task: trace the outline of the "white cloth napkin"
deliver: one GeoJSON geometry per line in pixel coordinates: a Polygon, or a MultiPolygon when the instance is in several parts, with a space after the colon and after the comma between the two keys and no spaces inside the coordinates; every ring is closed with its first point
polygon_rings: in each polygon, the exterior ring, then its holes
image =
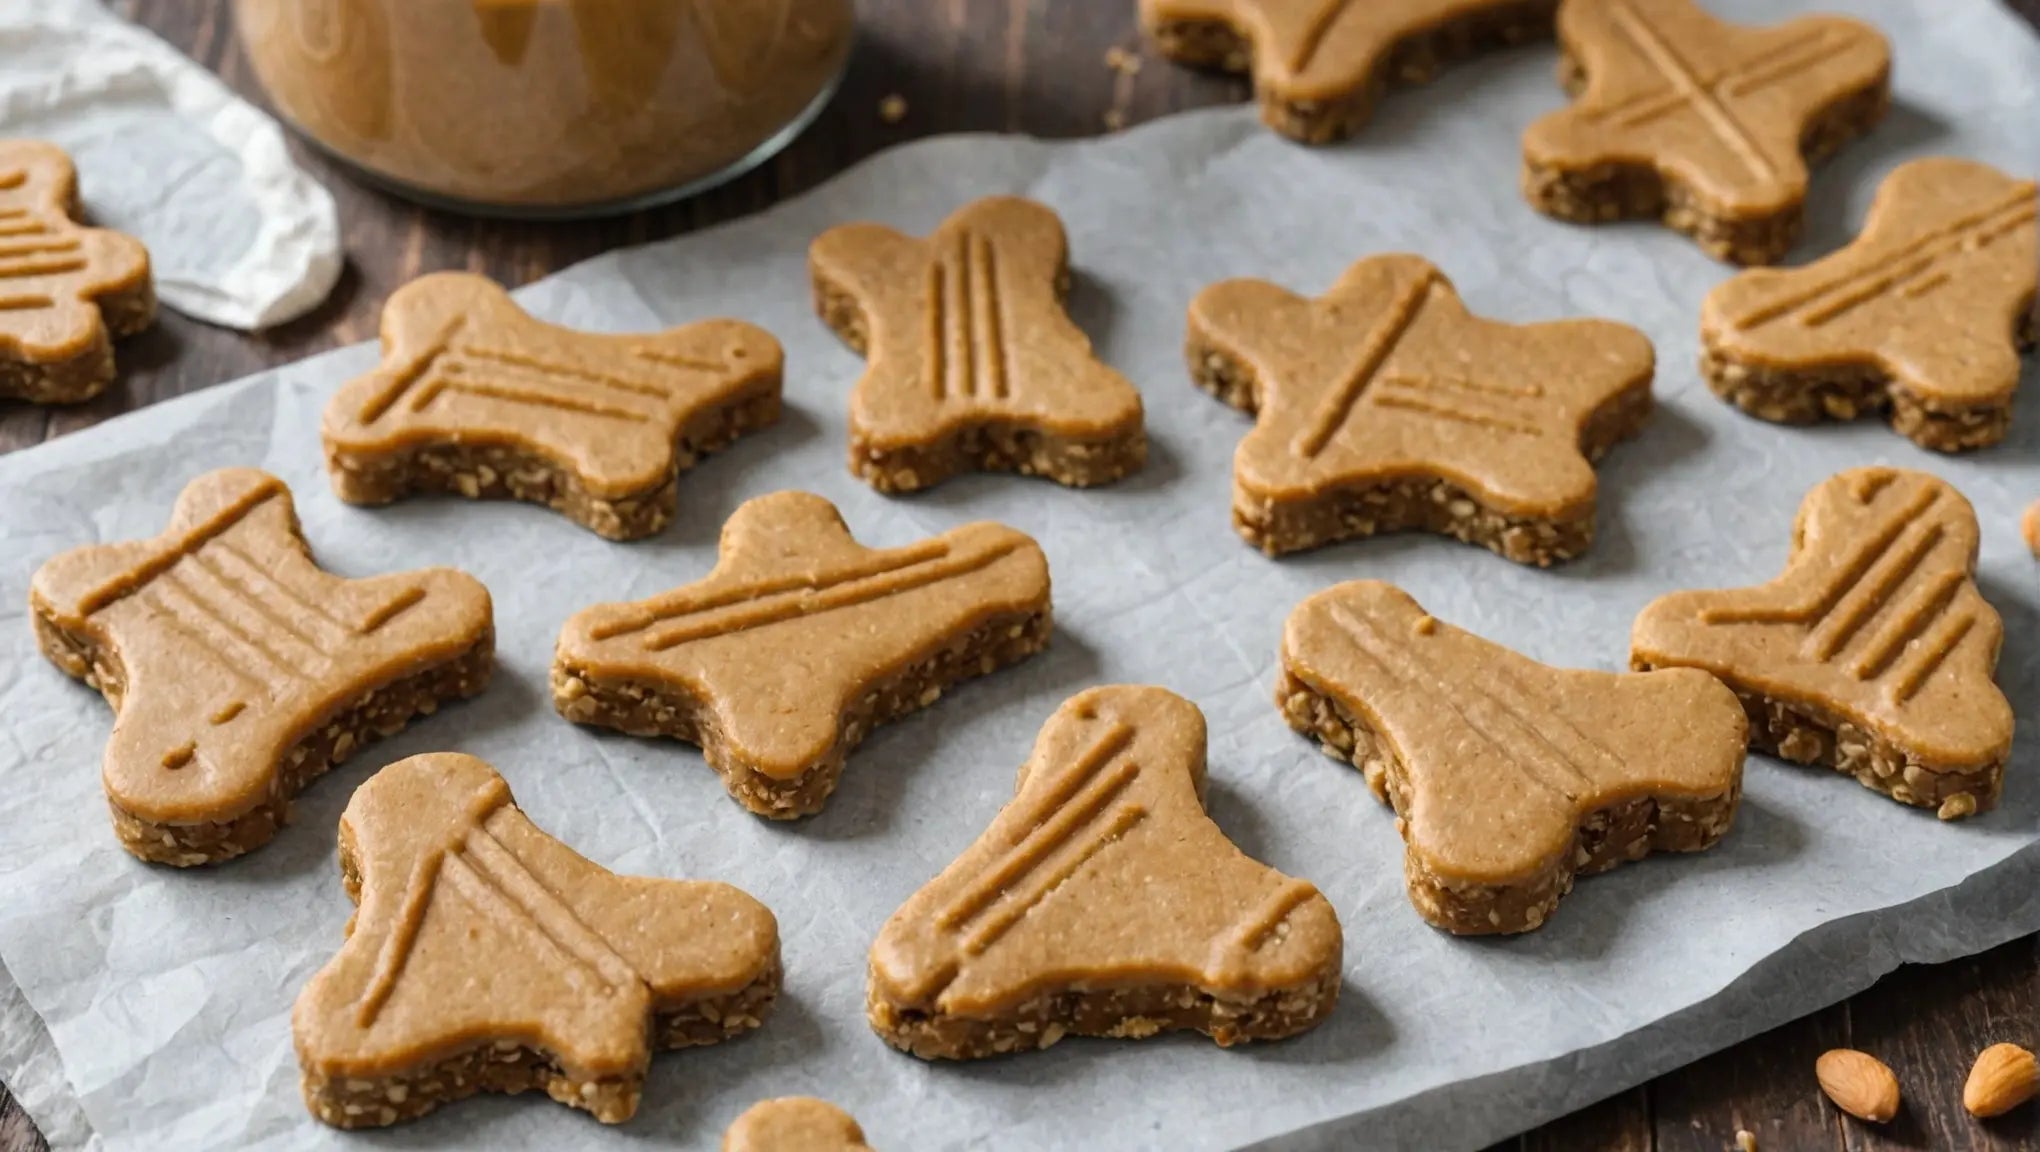
{"type": "Polygon", "coordinates": [[[96,0],[0,0],[0,136],[45,138],[67,149],[77,163],[86,204],[94,223],[136,235],[150,250],[162,302],[194,319],[252,331],[286,322],[316,307],[333,287],[343,263],[335,206],[329,193],[293,162],[278,122],[233,94],[216,77],[153,35],[113,15],[96,0]]]}

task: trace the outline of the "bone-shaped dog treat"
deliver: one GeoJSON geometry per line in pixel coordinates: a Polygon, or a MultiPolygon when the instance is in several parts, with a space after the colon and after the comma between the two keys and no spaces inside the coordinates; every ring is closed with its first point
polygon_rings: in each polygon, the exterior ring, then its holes
{"type": "Polygon", "coordinates": [[[1196,705],[1159,687],[1094,688],[1069,699],[1044,725],[1010,802],[976,842],[889,918],[871,950],[867,1006],[872,1027],[889,1043],[923,1058],[972,1058],[1052,1046],[1067,1034],[1141,1039],[1165,1030],[1195,1029],[1223,1045],[1291,1036],[1313,1027],[1334,1008],[1340,985],[1342,933],[1332,906],[1310,883],[1284,875],[1242,854],[1204,809],[1206,725],[1196,705]]]}
{"type": "Polygon", "coordinates": [[[1710,291],[1702,311],[1703,372],[1715,393],[1762,419],[1791,423],[1846,419],[1887,409],[1894,428],[1926,448],[1953,451],[1995,445],[2005,437],[2020,376],[2019,348],[2035,344],[2040,188],[1981,164],[1955,158],[1915,160],[1896,169],[1880,186],[1861,235],[1849,246],[1804,268],[1746,271],[1710,291]]]}
{"type": "Polygon", "coordinates": [[[0,397],[43,403],[79,402],[98,394],[114,378],[113,338],[128,336],[148,327],[155,317],[156,301],[148,252],[138,241],[122,233],[80,226],[76,173],[69,156],[53,145],[29,140],[0,140],[0,397]]]}
{"type": "Polygon", "coordinates": [[[1531,205],[1553,217],[1587,224],[1634,217],[1659,218],[1720,260],[1763,265],[1781,258],[1801,233],[1810,162],[1821,160],[1880,122],[1890,103],[1890,47],[1875,28],[1837,16],[1808,16],[1760,29],[1718,21],[1690,0],[1568,0],[1560,10],[1561,78],[1577,102],[1534,123],[1525,134],[1523,186],[1531,205]]]}
{"type": "Polygon", "coordinates": [[[616,875],[580,856],[538,828],[514,803],[506,782],[490,765],[471,756],[432,753],[391,764],[357,789],[340,819],[341,880],[357,906],[344,946],[301,991],[291,1017],[306,1106],[323,1122],[345,1128],[382,1126],[414,1118],[474,1093],[539,1091],[614,1124],[634,1115],[652,1051],[717,1043],[757,1028],[782,982],[776,920],[762,904],[729,884],[616,875]]]}
{"type": "Polygon", "coordinates": [[[1590,461],[1639,428],[1652,410],[1653,348],[1637,330],[1611,321],[1576,320],[1516,326],[1471,317],[1443,273],[1416,255],[1385,255],[1356,262],[1326,295],[1311,301],[1259,279],[1226,281],[1200,292],[1189,309],[1187,360],[1196,384],[1258,418],[1235,455],[1233,519],[1241,536],[1271,555],[1402,529],[1424,529],[1482,545],[1514,561],[1544,565],[1581,554],[1593,540],[1597,484],[1590,461]]]}
{"type": "Polygon", "coordinates": [[[1406,846],[1404,874],[1417,913],[1435,926],[1459,934],[1515,933],[1542,926],[1579,875],[1597,873],[1656,852],[1705,850],[1727,833],[1739,803],[1747,725],[1735,696],[1709,674],[1687,670],[1624,674],[1553,668],[1432,618],[1408,595],[1391,584],[1358,580],[1305,599],[1285,624],[1277,704],[1292,727],[1319,740],[1330,755],[1359,766],[1376,798],[1392,805],[1406,846]]]}
{"type": "Polygon", "coordinates": [[[440,273],[413,280],[389,299],[382,317],[382,366],[342,388],[326,409],[322,436],[335,493],[352,504],[383,504],[416,492],[453,493],[470,498],[510,498],[548,505],[605,538],[627,541],[656,533],[670,521],[677,507],[677,476],[704,455],[779,419],[783,352],[766,331],[734,320],[706,320],[653,334],[606,335],[559,328],[528,317],[494,281],[466,273],[440,273]]]}
{"type": "Polygon", "coordinates": [[[152,540],[78,548],[50,559],[33,576],[31,602],[38,644],[58,667],[103,692],[117,713],[102,769],[116,834],[131,853],[159,864],[194,865],[233,858],[269,842],[285,820],[291,799],[312,780],[362,746],[448,701],[473,696],[487,686],[493,666],[492,602],[484,586],[462,572],[441,567],[350,581],[317,568],[301,535],[290,493],[279,479],[254,469],[226,469],[202,475],[183,490],[166,532],[152,540]]]}
{"type": "Polygon", "coordinates": [[[1326,143],[1352,134],[1365,125],[1380,94],[1391,83],[1418,83],[1431,79],[1443,66],[1485,49],[1550,35],[1558,0],[1141,0],[1142,24],[1166,55],[1185,64],[1251,73],[1264,122],[1284,135],[1309,143],[1326,143]]]}
{"type": "Polygon", "coordinates": [[[1062,309],[1069,278],[1067,239],[1052,211],[1028,200],[994,196],[957,210],[925,241],[872,223],[835,227],[814,240],[809,257],[817,308],[826,323],[869,362],[850,399],[850,469],[880,491],[901,492],[928,487],[963,470],[1015,471],[1078,487],[1112,482],[1141,467],[1146,449],[1141,398],[1129,382],[1093,357],[1089,341],[1062,309]]]}
{"type": "Polygon", "coordinates": [[[872,1152],[861,1128],[850,1115],[826,1101],[808,1097],[789,1097],[761,1101],[739,1116],[723,1134],[722,1152],[872,1152]]]}
{"type": "Polygon", "coordinates": [[[1048,564],[1039,547],[1026,535],[994,523],[974,523],[902,548],[877,550],[858,545],[829,501],[803,492],[783,492],[749,500],[725,523],[717,566],[706,578],[644,601],[594,606],[569,618],[558,641],[551,675],[555,705],[567,719],[643,735],[665,735],[700,745],[735,799],[757,814],[784,820],[817,812],[835,786],[847,755],[873,727],[934,703],[949,686],[1024,659],[1046,646],[1052,628],[1048,564]]]}
{"type": "Polygon", "coordinates": [[[1786,571],[1770,583],[1738,590],[1674,592],[1645,607],[1632,628],[1632,663],[1639,668],[1685,666],[1712,671],[1738,693],[1751,719],[1751,747],[1796,762],[1830,766],[1903,803],[1937,809],[1943,819],[1957,819],[1995,806],[2014,734],[2011,708],[1993,678],[2003,635],[2002,622],[1973,582],[1980,533],[1972,506],[1951,486],[1930,474],[1890,468],[1867,468],[1840,473],[1812,489],[1799,511],[1786,571]]]}

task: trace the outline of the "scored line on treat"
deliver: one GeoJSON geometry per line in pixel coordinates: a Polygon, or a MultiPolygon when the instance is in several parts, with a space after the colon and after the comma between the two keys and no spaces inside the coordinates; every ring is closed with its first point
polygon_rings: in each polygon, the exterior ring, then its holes
{"type": "MultiPolygon", "coordinates": [[[[1518,767],[1529,781],[1571,801],[1593,790],[1590,764],[1605,775],[1621,771],[1620,758],[1554,711],[1549,729],[1535,720],[1534,695],[1501,671],[1488,669],[1485,684],[1463,683],[1463,693],[1441,690],[1437,698],[1468,731],[1490,746],[1502,761],[1518,767]],[[1503,730],[1517,728],[1532,739],[1504,739],[1503,730]]],[[[1391,678],[1426,688],[1449,685],[1422,654],[1393,644],[1371,621],[1336,606],[1328,614],[1358,652],[1391,678]]]]}
{"type": "Polygon", "coordinates": [[[938,537],[894,550],[874,553],[821,579],[801,572],[770,578],[703,596],[686,594],[686,590],[650,601],[647,611],[627,622],[599,626],[591,631],[591,637],[598,641],[645,630],[654,624],[684,618],[782,593],[804,591],[821,592],[851,581],[883,575],[949,555],[949,545],[938,537]]]}
{"type": "Polygon", "coordinates": [[[430,338],[403,360],[387,369],[388,383],[370,395],[358,412],[358,420],[365,425],[373,424],[403,400],[406,394],[430,373],[464,325],[465,314],[454,316],[443,322],[430,338]]]}
{"type": "Polygon", "coordinates": [[[1889,256],[1897,261],[1895,265],[1888,259],[1871,260],[1859,268],[1756,307],[1732,322],[1737,329],[1755,328],[1796,314],[1805,327],[1820,327],[1895,289],[1915,299],[1948,281],[1949,273],[1936,267],[1945,257],[1981,249],[2040,218],[2040,207],[2034,204],[2034,185],[2028,184],[2002,201],[1905,240],[1889,256]]]}
{"type": "MultiPolygon", "coordinates": [[[[1005,540],[972,554],[949,556],[908,564],[866,576],[834,582],[817,589],[802,588],[740,601],[720,618],[690,624],[677,622],[645,638],[644,646],[647,651],[661,651],[698,640],[726,636],[795,619],[811,617],[875,602],[981,571],[1016,552],[1022,546],[1019,540],[1005,540]]],[[[708,612],[692,612],[680,618],[703,615],[708,612]]]]}
{"type": "Polygon", "coordinates": [[[1306,458],[1315,458],[1345,423],[1368,385],[1392,356],[1396,347],[1414,324],[1431,294],[1436,280],[1436,274],[1428,269],[1399,293],[1391,306],[1368,333],[1354,367],[1340,380],[1294,444],[1295,453],[1306,458]]]}
{"type": "Polygon", "coordinates": [[[51,296],[39,295],[31,295],[0,298],[0,311],[30,311],[53,307],[55,302],[51,296]]]}
{"type": "MultiPolygon", "coordinates": [[[[276,569],[265,566],[229,539],[223,536],[212,541],[210,546],[234,560],[236,565],[268,584],[279,597],[289,602],[294,610],[318,618],[343,633],[366,630],[352,629],[317,603],[314,598],[284,580],[276,569]]],[[[417,589],[417,594],[422,597],[423,589],[417,589]]]]}
{"type": "Polygon", "coordinates": [[[961,931],[1003,905],[1003,911],[989,916],[963,944],[968,953],[979,954],[1106,845],[1117,840],[1146,817],[1145,808],[1133,803],[1114,804],[1139,775],[1139,765],[1123,758],[1136,733],[1130,725],[1114,722],[1054,781],[1048,793],[1034,808],[1032,825],[1024,836],[981,873],[935,919],[947,931],[961,931]],[[1043,865],[1073,844],[1078,844],[1061,866],[1037,877],[1043,865]],[[1023,890],[1020,885],[1030,879],[1038,880],[1023,890]],[[1080,834],[1093,833],[1079,843],[1080,834]]]}
{"type": "Polygon", "coordinates": [[[1774,180],[1778,177],[1775,168],[1749,134],[1748,130],[1710,88],[1696,77],[1692,69],[1676,50],[1627,4],[1618,2],[1611,5],[1611,18],[1638,51],[1665,79],[1684,104],[1689,105],[1717,138],[1760,179],[1774,180]]]}
{"type": "Polygon", "coordinates": [[[939,401],[955,396],[974,399],[981,394],[1000,400],[1009,396],[1010,351],[1004,338],[1004,305],[1000,295],[996,247],[987,235],[961,228],[952,243],[927,265],[925,361],[933,398],[939,401]]]}
{"type": "Polygon", "coordinates": [[[1291,71],[1300,75],[1311,64],[1336,21],[1351,5],[1352,0],[1329,0],[1314,12],[1305,27],[1292,59],[1291,71]]]}
{"type": "MultiPolygon", "coordinates": [[[[1290,878],[1276,889],[1236,925],[1230,937],[1224,941],[1228,956],[1239,956],[1256,952],[1275,928],[1300,906],[1318,894],[1318,890],[1310,882],[1297,878],[1290,878]]],[[[1222,963],[1213,967],[1223,969],[1222,963]]]]}
{"type": "MultiPolygon", "coordinates": [[[[1697,80],[1708,91],[1731,98],[1743,98],[1816,62],[1827,47],[1827,29],[1823,28],[1782,42],[1733,66],[1697,80]]],[[[1674,86],[1645,93],[1585,114],[1589,120],[1604,120],[1614,116],[1616,126],[1627,128],[1642,127],[1687,105],[1687,96],[1674,86]]]]}

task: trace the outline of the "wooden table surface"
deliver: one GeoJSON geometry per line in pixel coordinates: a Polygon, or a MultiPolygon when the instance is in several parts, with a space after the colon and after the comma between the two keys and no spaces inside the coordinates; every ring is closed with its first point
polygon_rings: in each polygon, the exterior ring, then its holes
{"type": "MultiPolygon", "coordinates": [[[[613,220],[555,225],[481,222],[428,212],[360,187],[299,146],[299,155],[337,197],[349,267],[333,297],[309,317],[255,337],[209,328],[166,312],[156,329],[120,347],[122,379],[89,405],[55,410],[0,403],[0,453],[75,431],[107,417],[338,345],[374,338],[384,296],[423,271],[465,267],[515,286],[616,246],[645,242],[745,214],[812,186],[876,150],[921,136],[967,130],[1021,132],[1050,138],[1090,135],[1171,112],[1247,99],[1243,81],[1186,72],[1159,59],[1137,34],[1133,0],[860,0],[865,33],[843,91],[819,123],[762,170],[688,204],[613,220]],[[896,125],[881,121],[878,103],[892,93],[905,97],[908,114],[896,125]],[[1114,46],[1135,54],[1142,66],[1132,74],[1106,67],[1105,54],[1114,46]]],[[[1496,1147],[1557,1152],[1723,1152],[1745,1128],[1765,1151],[1913,1149],[2040,1150],[2035,1105],[1993,1123],[1974,1122],[1958,1106],[1962,1082],[1974,1053],[2000,1039],[2040,1045],[2040,936],[1949,964],[1900,969],[1871,990],[1496,1147]],[[1868,1049],[1895,1068],[1908,1096],[1902,1117],[1882,1129],[1846,1120],[1819,1095],[1811,1071],[1817,1054],[1836,1045],[1868,1049]]],[[[235,40],[228,0],[116,1],[113,7],[155,29],[259,104],[263,100],[235,40]]],[[[0,1152],[29,1152],[45,1145],[0,1086],[0,1152]]],[[[2040,0],[2007,0],[2039,28],[2040,0]]]]}

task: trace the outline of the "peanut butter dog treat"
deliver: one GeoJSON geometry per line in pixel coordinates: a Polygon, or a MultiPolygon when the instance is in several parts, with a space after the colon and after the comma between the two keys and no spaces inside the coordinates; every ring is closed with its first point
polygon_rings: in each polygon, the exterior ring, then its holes
{"type": "Polygon", "coordinates": [[[326,409],[322,435],[335,493],[352,504],[384,504],[415,492],[457,493],[468,498],[510,498],[548,505],[607,539],[626,540],[652,535],[669,523],[677,506],[677,476],[705,454],[777,421],[781,411],[782,351],[768,332],[734,320],[708,320],[642,336],[591,334],[556,327],[529,318],[494,281],[465,273],[440,273],[413,280],[389,299],[382,320],[383,364],[344,387],[326,409]]]}
{"type": "Polygon", "coordinates": [[[756,814],[785,820],[818,812],[834,788],[848,753],[877,725],[933,704],[951,685],[1023,660],[1047,646],[1052,625],[1047,559],[1032,539],[1003,525],[977,522],[903,548],[877,550],[858,545],[830,502],[805,492],[781,492],[748,501],[725,523],[717,566],[706,578],[640,602],[596,605],[569,618],[558,641],[552,671],[553,702],[566,719],[643,736],[668,736],[700,745],[734,798],[756,814]]]}
{"type": "Polygon", "coordinates": [[[0,140],[0,397],[40,403],[77,403],[98,394],[115,377],[112,339],[137,333],[152,324],[157,309],[148,253],[138,241],[122,233],[81,226],[76,173],[69,156],[53,145],[29,140],[0,140]]]}
{"type": "Polygon", "coordinates": [[[1302,602],[1286,622],[1277,702],[1291,726],[1320,740],[1329,754],[1359,766],[1376,798],[1392,805],[1406,846],[1405,874],[1412,905],[1432,925],[1457,934],[1517,933],[1541,927],[1580,875],[1598,873],[1656,852],[1693,852],[1711,847],[1729,830],[1739,804],[1747,726],[1735,696],[1711,675],[1684,669],[1642,674],[1555,669],[1432,618],[1408,595],[1391,584],[1360,580],[1335,586],[1302,602]]]}
{"type": "Polygon", "coordinates": [[[1898,167],[1879,189],[1862,235],[1848,247],[1802,269],[1746,271],[1715,288],[1703,304],[1701,368],[1715,393],[1761,419],[1804,424],[1887,410],[1895,429],[1931,450],[1953,451],[1997,444],[2006,436],[2021,369],[2018,352],[2036,341],[2035,297],[2040,268],[2036,253],[2037,186],[1969,161],[1936,157],[1898,167]]]}
{"type": "Polygon", "coordinates": [[[1166,55],[1188,65],[1252,73],[1264,121],[1275,130],[1305,143],[1324,143],[1350,135],[1366,124],[1377,99],[1390,82],[1419,83],[1432,79],[1443,66],[1489,48],[1551,35],[1556,0],[1141,0],[1142,23],[1166,55]]]}
{"type": "Polygon", "coordinates": [[[301,991],[291,1016],[306,1105],[318,1119],[341,1128],[376,1127],[409,1120],[480,1091],[516,1093],[535,1089],[612,1124],[634,1115],[652,1051],[713,1044],[758,1028],[782,982],[776,920],[761,903],[728,884],[614,875],[545,834],[515,805],[505,780],[485,762],[463,754],[431,754],[395,762],[357,789],[339,822],[342,883],[357,905],[344,946],[301,991]]]}
{"type": "Polygon", "coordinates": [[[809,256],[817,309],[825,322],[869,363],[850,400],[850,470],[884,493],[927,488],[963,470],[1014,471],[1080,487],[1114,482],[1141,467],[1146,453],[1142,401],[1130,382],[1094,358],[1089,341],[1062,309],[1070,278],[1065,231],[1053,211],[1025,199],[993,196],[957,210],[925,241],[872,223],[833,228],[814,241],[809,256]]]}
{"type": "Polygon", "coordinates": [[[1866,468],[1839,474],[1813,489],[1800,509],[1786,572],[1766,585],[1726,591],[1688,591],[1664,596],[1644,609],[1632,631],[1632,663],[1639,668],[1687,666],[1710,670],[1736,691],[1751,719],[1751,747],[1792,761],[1830,766],[1905,804],[1936,808],[1944,820],[1986,811],[1997,803],[2013,734],[2012,709],[1992,680],[2004,631],[1999,616],[1982,597],[1973,579],[1980,534],[1973,508],[1954,488],[1930,474],[1887,468],[1866,468]]]}
{"type": "Polygon", "coordinates": [[[871,950],[867,1007],[872,1026],[888,1043],[925,1059],[966,1059],[1052,1046],[1067,1034],[1141,1039],[1166,1030],[1195,1029],[1222,1045],[1287,1037],[1310,1029],[1334,1009],[1341,981],[1342,933],[1333,907],[1313,886],[1254,861],[1232,844],[1204,811],[1206,722],[1194,704],[1158,687],[1115,686],[1092,689],[1069,699],[1044,726],[1009,803],[981,838],[889,918],[871,950]]]}
{"type": "Polygon", "coordinates": [[[1810,16],[1759,29],[1719,21],[1689,0],[1567,0],[1560,12],[1561,81],[1577,102],[1534,123],[1524,136],[1524,192],[1534,208],[1565,221],[1596,223],[1625,218],[1658,218],[1719,259],[1747,265],[1775,262],[1801,233],[1809,163],[1819,161],[1882,121],[1890,102],[1890,48],[1883,35],[1865,24],[1836,16],[1810,16]]]}
{"type": "Polygon", "coordinates": [[[860,1127],[851,1116],[830,1103],[809,1097],[789,1097],[762,1101],[743,1113],[725,1132],[721,1152],[872,1152],[860,1127]]]}
{"type": "Polygon", "coordinates": [[[1597,485],[1590,461],[1639,428],[1652,410],[1653,349],[1641,332],[1607,320],[1573,320],[1515,327],[1472,317],[1443,273],[1416,255],[1384,255],[1355,263],[1326,296],[1310,301],[1259,279],[1226,281],[1200,292],[1190,307],[1186,353],[1193,381],[1226,402],[1258,416],[1235,456],[1233,521],[1241,536],[1271,556],[1395,530],[1424,529],[1480,545],[1517,562],[1543,565],[1580,555],[1593,540],[1597,485]]]}
{"type": "Polygon", "coordinates": [[[30,597],[37,642],[50,660],[104,694],[117,712],[102,768],[115,832],[130,853],[157,863],[185,866],[228,860],[266,844],[285,821],[292,798],[312,780],[367,743],[486,687],[494,665],[491,600],[483,585],[462,572],[441,567],[355,580],[332,576],[316,566],[302,537],[290,493],[279,479],[254,469],[226,469],[199,476],[181,493],[167,531],[152,540],[77,548],[47,561],[33,577],[30,597]]]}

